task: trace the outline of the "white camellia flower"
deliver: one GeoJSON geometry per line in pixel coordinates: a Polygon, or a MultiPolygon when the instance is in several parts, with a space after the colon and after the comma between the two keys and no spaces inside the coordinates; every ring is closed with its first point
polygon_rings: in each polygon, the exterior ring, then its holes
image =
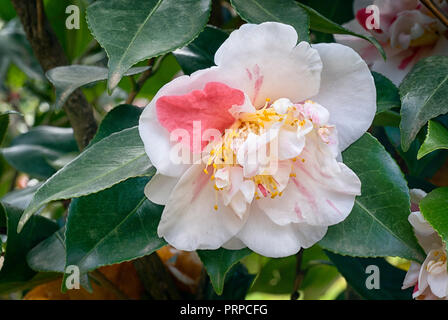
{"type": "Polygon", "coordinates": [[[427,257],[422,265],[412,262],[409,270],[404,280],[402,289],[414,287],[413,297],[417,299],[428,300],[448,300],[448,282],[447,259],[446,249],[445,245],[440,237],[419,211],[418,204],[422,198],[427,194],[421,190],[413,189],[411,192],[412,212],[408,219],[414,229],[415,234],[420,244],[427,254],[427,257]]]}
{"type": "Polygon", "coordinates": [[[139,130],[147,153],[157,172],[145,189],[146,196],[154,202],[165,206],[157,233],[177,249],[189,251],[200,249],[239,249],[247,247],[260,254],[271,257],[281,257],[294,254],[302,247],[310,247],[324,236],[328,226],[342,222],[351,211],[356,195],[360,194],[360,180],[341,160],[341,152],[364,134],[371,124],[376,110],[376,93],[373,79],[367,65],[353,49],[339,44],[319,44],[311,46],[305,42],[297,43],[298,37],[294,27],[279,23],[267,22],[259,25],[247,24],[232,33],[215,54],[216,66],[177,78],[164,86],[145,109],[140,119],[139,130]],[[182,154],[182,162],[177,156],[180,150],[182,154]]]}
{"type": "MultiPolygon", "coordinates": [[[[393,81],[396,85],[400,84],[404,77],[418,61],[426,57],[437,55],[448,55],[448,35],[446,27],[434,17],[430,11],[417,0],[354,0],[355,19],[344,25],[348,29],[360,34],[373,36],[382,44],[387,56],[386,62],[371,43],[363,39],[348,35],[335,35],[336,41],[353,48],[365,59],[373,71],[379,72],[393,81]],[[366,8],[372,4],[377,6],[379,15],[379,29],[373,27],[374,17],[374,12],[366,8]]],[[[439,7],[448,13],[448,4],[446,0],[438,0],[439,7]]]]}

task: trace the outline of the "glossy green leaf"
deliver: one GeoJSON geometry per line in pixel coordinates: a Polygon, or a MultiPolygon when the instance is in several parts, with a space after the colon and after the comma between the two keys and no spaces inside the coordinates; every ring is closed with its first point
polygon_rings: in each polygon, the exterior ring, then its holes
{"type": "Polygon", "coordinates": [[[428,126],[428,130],[426,138],[424,142],[420,148],[417,155],[417,159],[420,159],[430,153],[436,150],[443,149],[448,149],[448,129],[441,124],[435,121],[429,121],[428,126]]]}
{"type": "Polygon", "coordinates": [[[353,32],[347,29],[325,17],[318,12],[312,8],[300,3],[297,4],[304,9],[308,15],[310,20],[310,28],[315,31],[332,34],[346,34],[358,37],[366,40],[372,43],[376,47],[383,57],[386,60],[386,55],[384,50],[377,40],[374,37],[361,35],[353,32]]]}
{"type": "Polygon", "coordinates": [[[205,291],[205,300],[244,300],[256,276],[249,273],[244,265],[240,263],[238,263],[231,267],[226,276],[224,285],[224,289],[221,294],[217,294],[212,285],[208,285],[205,291]]]}
{"type": "Polygon", "coordinates": [[[1,152],[8,163],[19,171],[24,172],[39,179],[44,179],[49,177],[57,171],[50,163],[68,154],[75,154],[79,151],[71,128],[64,128],[45,126],[39,126],[31,129],[27,132],[13,139],[9,147],[1,149],[1,152]]]}
{"type": "Polygon", "coordinates": [[[139,118],[143,110],[144,109],[131,105],[119,105],[113,109],[106,115],[101,123],[95,136],[91,141],[89,145],[90,146],[105,138],[113,133],[121,131],[128,128],[138,126],[139,122],[139,118]]]}
{"type": "Polygon", "coordinates": [[[400,86],[400,93],[402,104],[401,112],[402,120],[400,125],[401,131],[401,142],[403,150],[407,151],[420,130],[429,120],[442,114],[448,113],[448,101],[446,98],[448,95],[448,57],[442,56],[434,56],[419,61],[403,81],[400,86]]]}
{"type": "Polygon", "coordinates": [[[437,232],[440,236],[446,245],[448,242],[448,187],[444,187],[442,188],[438,188],[430,192],[426,197],[422,199],[419,205],[421,212],[426,220],[437,232]]]}
{"type": "Polygon", "coordinates": [[[442,154],[442,150],[437,150],[426,156],[420,159],[417,159],[418,152],[421,147],[420,139],[415,139],[412,143],[408,151],[404,152],[401,146],[401,138],[400,129],[397,127],[385,127],[384,130],[388,138],[395,150],[404,161],[405,162],[408,176],[425,179],[426,178],[430,179],[444,163],[447,155],[442,154]]]}
{"type": "Polygon", "coordinates": [[[339,224],[329,227],[328,232],[320,244],[323,248],[339,254],[363,257],[397,256],[418,261],[424,259],[423,252],[418,244],[407,218],[410,213],[410,200],[407,184],[400,169],[396,163],[379,142],[369,134],[366,134],[343,152],[344,163],[356,173],[362,182],[361,196],[356,197],[354,207],[348,218],[339,224]]]}
{"type": "Polygon", "coordinates": [[[206,269],[206,270],[210,277],[213,286],[215,290],[218,295],[222,294],[224,286],[226,274],[235,264],[243,258],[252,252],[247,248],[239,250],[229,250],[222,248],[215,250],[198,250],[197,252],[206,269]]]}
{"type": "Polygon", "coordinates": [[[212,26],[207,26],[201,34],[195,40],[185,47],[175,50],[173,53],[185,74],[189,75],[195,71],[208,68],[214,66],[214,56],[216,51],[227,38],[228,34],[221,30],[212,26]]]}
{"type": "Polygon", "coordinates": [[[261,292],[275,294],[291,294],[293,290],[296,273],[296,258],[293,254],[293,256],[282,258],[269,259],[267,263],[262,268],[255,282],[251,289],[251,292],[261,292]]]}
{"type": "Polygon", "coordinates": [[[20,209],[12,207],[8,205],[0,205],[0,209],[6,217],[7,223],[7,237],[6,250],[4,258],[5,260],[3,266],[0,271],[0,292],[5,291],[13,290],[15,286],[19,286],[33,278],[35,272],[28,267],[26,260],[26,255],[34,246],[57,230],[57,224],[41,216],[36,216],[32,217],[22,233],[18,234],[16,230],[18,222],[22,213],[20,209]]]}
{"type": "Polygon", "coordinates": [[[143,190],[149,179],[145,177],[128,180],[102,192],[73,200],[70,206],[66,230],[66,246],[67,250],[66,265],[77,265],[82,273],[88,271],[93,270],[101,266],[118,263],[148,255],[167,243],[157,235],[157,227],[164,207],[151,203],[145,196],[143,190]]]}
{"type": "Polygon", "coordinates": [[[129,178],[133,177],[149,175],[153,174],[154,170],[145,152],[144,147],[139,135],[138,127],[133,127],[113,134],[105,138],[86,149],[76,158],[46,181],[39,189],[36,193],[31,203],[24,213],[19,224],[19,231],[34,212],[50,201],[65,199],[76,198],[103,190],[129,178]]]}
{"type": "Polygon", "coordinates": [[[118,1],[98,0],[87,8],[87,18],[90,29],[97,40],[106,51],[109,57],[109,69],[108,86],[111,91],[119,82],[122,76],[131,66],[140,61],[163,54],[184,46],[197,37],[204,27],[209,17],[211,0],[148,0],[144,1],[138,0],[126,0],[118,1]]]}
{"type": "Polygon", "coordinates": [[[376,72],[372,72],[374,79],[376,88],[377,98],[377,114],[390,110],[390,109],[400,107],[401,104],[398,89],[389,79],[382,75],[376,72]]]}
{"type": "Polygon", "coordinates": [[[401,289],[406,272],[391,265],[382,258],[359,258],[344,256],[328,252],[327,254],[331,260],[336,266],[351,287],[355,289],[363,298],[371,300],[412,300],[412,288],[405,290],[401,289]],[[367,273],[366,270],[368,266],[374,266],[378,267],[379,275],[379,289],[373,288],[369,290],[366,286],[366,281],[368,276],[373,272],[367,273]]]}
{"type": "Polygon", "coordinates": [[[271,21],[279,22],[291,25],[296,29],[299,41],[305,41],[309,42],[309,19],[307,14],[294,0],[231,0],[232,5],[240,16],[246,21],[250,23],[259,23],[271,21]]]}
{"type": "MultiPolygon", "coordinates": [[[[71,65],[69,66],[63,66],[52,69],[47,72],[46,76],[56,89],[56,95],[55,108],[62,108],[69,97],[76,89],[85,85],[94,83],[102,80],[106,80],[108,76],[108,69],[102,67],[78,65],[71,65]]],[[[135,67],[124,73],[125,76],[134,75],[146,71],[149,67],[135,67]]]]}
{"type": "Polygon", "coordinates": [[[29,252],[27,256],[27,261],[30,268],[36,271],[45,272],[52,272],[63,273],[65,269],[65,258],[66,254],[65,245],[65,227],[58,230],[49,237],[41,242],[37,245],[31,250],[29,252]]]}

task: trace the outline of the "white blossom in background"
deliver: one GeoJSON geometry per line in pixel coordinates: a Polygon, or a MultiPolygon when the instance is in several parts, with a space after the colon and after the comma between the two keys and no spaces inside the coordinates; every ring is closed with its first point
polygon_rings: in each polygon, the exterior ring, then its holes
{"type": "MultiPolygon", "coordinates": [[[[387,57],[385,62],[376,48],[369,42],[363,39],[347,35],[335,35],[336,42],[350,46],[358,52],[368,64],[371,69],[384,75],[398,85],[417,62],[426,57],[437,55],[448,55],[448,35],[446,27],[423,5],[417,0],[354,0],[355,19],[344,25],[348,29],[360,34],[373,36],[379,41],[385,50],[387,57]],[[372,4],[378,8],[379,14],[379,21],[375,21],[380,28],[371,28],[372,12],[365,9],[372,4]]],[[[438,0],[440,8],[448,13],[448,4],[446,0],[438,0]]]]}
{"type": "Polygon", "coordinates": [[[422,198],[427,194],[421,190],[413,189],[411,192],[412,212],[408,219],[414,229],[415,234],[420,244],[425,251],[427,256],[423,264],[421,265],[415,262],[412,262],[409,270],[404,280],[402,290],[414,286],[413,298],[423,300],[448,300],[448,282],[447,261],[446,246],[440,237],[419,211],[418,204],[422,198]]]}
{"type": "Polygon", "coordinates": [[[294,27],[280,23],[269,22],[258,25],[246,24],[232,33],[215,54],[216,66],[177,78],[164,86],[145,109],[140,119],[139,129],[147,154],[158,172],[145,188],[145,193],[151,201],[165,206],[157,233],[175,248],[188,251],[199,249],[239,249],[247,247],[260,254],[271,257],[288,256],[313,245],[325,235],[327,227],[343,221],[351,212],[355,198],[361,192],[361,184],[356,174],[342,162],[341,152],[363,135],[371,124],[376,110],[376,92],[373,79],[367,65],[353,49],[339,44],[319,44],[297,43],[298,37],[294,27]]]}

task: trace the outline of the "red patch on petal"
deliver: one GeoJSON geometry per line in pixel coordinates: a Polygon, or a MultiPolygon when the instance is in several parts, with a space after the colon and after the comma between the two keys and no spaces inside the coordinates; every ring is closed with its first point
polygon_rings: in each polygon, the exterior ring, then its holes
{"type": "Polygon", "coordinates": [[[245,98],[243,92],[218,82],[210,82],[205,85],[204,90],[195,90],[187,94],[178,96],[163,96],[156,101],[156,106],[157,116],[160,124],[170,132],[180,129],[186,130],[189,135],[189,142],[182,140],[187,143],[191,150],[195,152],[200,152],[210,142],[202,140],[204,131],[211,129],[218,130],[221,134],[235,122],[235,119],[228,109],[235,105],[243,105],[245,98]]]}
{"type": "Polygon", "coordinates": [[[414,49],[411,55],[403,59],[398,67],[401,71],[402,70],[406,69],[409,64],[415,59],[418,54],[419,50],[419,48],[415,48],[417,49],[414,49]]]}

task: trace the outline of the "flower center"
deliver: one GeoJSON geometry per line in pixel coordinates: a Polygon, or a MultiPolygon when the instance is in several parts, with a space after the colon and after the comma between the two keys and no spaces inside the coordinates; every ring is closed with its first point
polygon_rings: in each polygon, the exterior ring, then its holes
{"type": "MultiPolygon", "coordinates": [[[[204,170],[205,174],[210,174],[210,179],[215,182],[214,187],[216,191],[216,200],[218,192],[229,190],[232,184],[230,170],[235,167],[243,168],[253,173],[245,172],[243,180],[253,182],[255,189],[253,196],[257,199],[264,197],[274,198],[282,195],[282,188],[275,174],[279,160],[290,163],[289,177],[296,177],[293,164],[297,161],[306,162],[296,154],[290,157],[279,157],[278,143],[281,138],[279,131],[284,130],[296,139],[300,145],[300,138],[305,139],[304,135],[310,132],[315,128],[324,143],[329,143],[332,126],[320,125],[319,113],[314,109],[319,107],[327,111],[322,107],[309,100],[302,104],[294,104],[286,99],[280,99],[271,104],[270,99],[266,99],[265,106],[252,113],[241,113],[235,123],[225,131],[220,141],[213,142],[207,147],[206,166],[204,170]],[[246,168],[253,166],[257,167],[252,171],[246,168]]],[[[218,209],[217,203],[214,209],[218,209]]]]}

